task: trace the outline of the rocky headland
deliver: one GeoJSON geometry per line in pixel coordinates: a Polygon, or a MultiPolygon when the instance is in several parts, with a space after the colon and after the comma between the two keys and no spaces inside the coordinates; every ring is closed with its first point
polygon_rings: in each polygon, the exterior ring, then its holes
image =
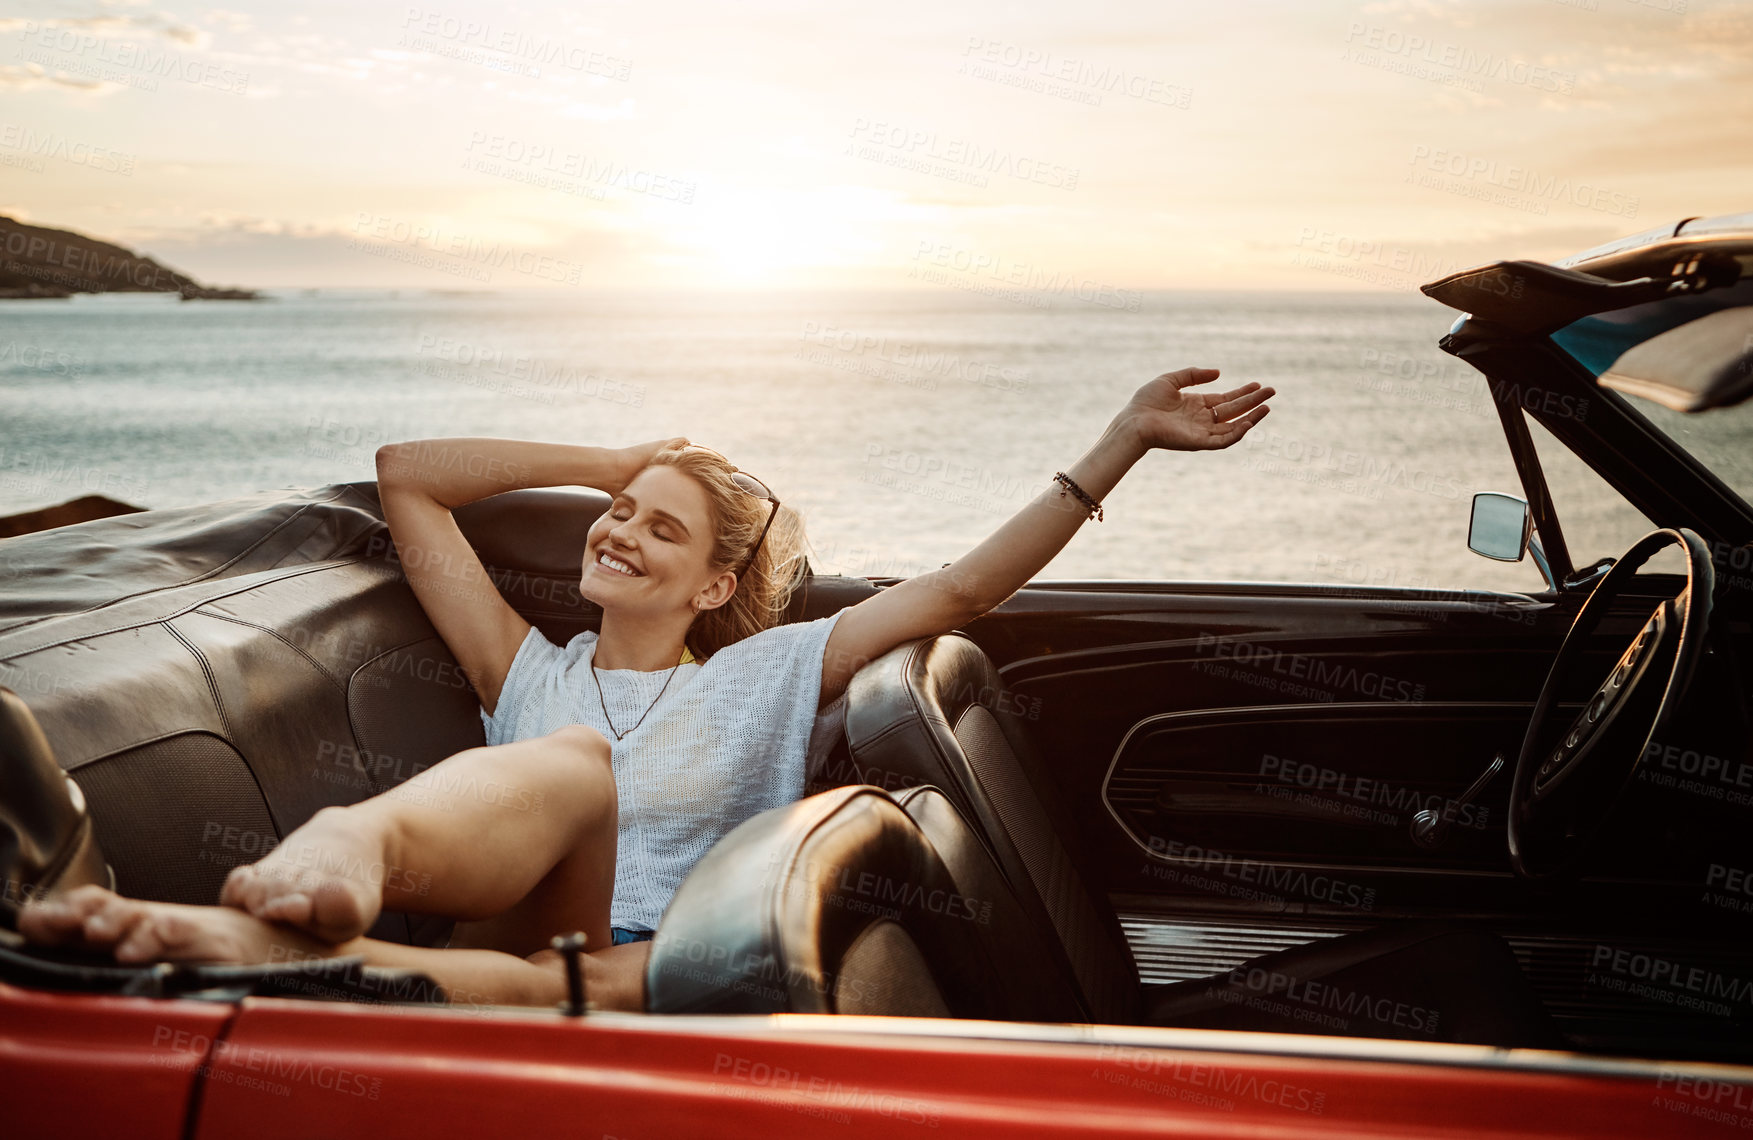
{"type": "Polygon", "coordinates": [[[178,294],[184,300],[257,300],[259,295],[251,289],[209,287],[182,273],[122,247],[67,230],[31,225],[0,215],[0,299],[64,299],[78,293],[143,292],[178,294]]]}

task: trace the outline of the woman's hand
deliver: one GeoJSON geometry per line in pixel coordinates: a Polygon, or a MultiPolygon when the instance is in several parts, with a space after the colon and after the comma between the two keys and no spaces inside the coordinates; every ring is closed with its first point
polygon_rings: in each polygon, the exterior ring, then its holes
{"type": "Polygon", "coordinates": [[[1216,369],[1186,368],[1157,377],[1138,389],[1119,418],[1130,427],[1143,449],[1196,450],[1224,449],[1234,443],[1271,411],[1264,402],[1275,394],[1275,389],[1252,382],[1220,395],[1190,391],[1191,386],[1208,383],[1220,374],[1216,369]]]}
{"type": "Polygon", "coordinates": [[[610,453],[616,462],[616,486],[603,486],[599,488],[612,495],[620,493],[649,462],[656,453],[674,447],[687,446],[690,441],[685,437],[676,437],[668,439],[652,441],[618,449],[612,449],[610,453]]]}

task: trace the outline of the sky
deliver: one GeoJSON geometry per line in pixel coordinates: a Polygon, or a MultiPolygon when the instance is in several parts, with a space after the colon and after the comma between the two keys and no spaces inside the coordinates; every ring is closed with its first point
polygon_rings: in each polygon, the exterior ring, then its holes
{"type": "Polygon", "coordinates": [[[567,5],[273,1],[215,7],[106,0],[10,2],[0,8],[0,214],[116,240],[213,284],[265,287],[909,288],[948,272],[1024,287],[1072,280],[1088,296],[1133,289],[1408,290],[1443,273],[1503,257],[1553,258],[1680,219],[1753,210],[1753,4],[1720,0],[1438,0],[1079,3],[614,2],[567,5]]]}

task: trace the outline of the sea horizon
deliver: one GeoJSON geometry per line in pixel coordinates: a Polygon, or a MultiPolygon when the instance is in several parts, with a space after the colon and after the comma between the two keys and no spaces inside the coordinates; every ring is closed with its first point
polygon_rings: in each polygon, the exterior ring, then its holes
{"type": "Polygon", "coordinates": [[[964,554],[1078,459],[1142,383],[1187,364],[1223,369],[1215,391],[1256,380],[1279,388],[1272,417],[1229,452],[1148,454],[1107,499],[1103,522],[1091,521],[1037,577],[1343,581],[1430,588],[1539,589],[1532,565],[1488,563],[1465,550],[1470,493],[1519,487],[1483,378],[1435,346],[1457,314],[1417,294],[1351,291],[1141,291],[1136,310],[1062,300],[1043,308],[962,290],[921,288],[620,290],[354,286],[277,289],[263,302],[185,302],[125,293],[0,308],[0,515],[96,493],[148,508],[208,503],[265,489],[370,480],[377,446],[414,437],[476,436],[620,446],[679,434],[716,447],[770,483],[804,518],[823,572],[910,576],[964,554]]]}

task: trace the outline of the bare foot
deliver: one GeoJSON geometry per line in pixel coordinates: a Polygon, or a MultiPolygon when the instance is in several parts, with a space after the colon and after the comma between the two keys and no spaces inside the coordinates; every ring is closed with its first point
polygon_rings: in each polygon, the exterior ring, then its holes
{"type": "Polygon", "coordinates": [[[390,865],[386,837],[373,832],[369,816],[331,808],[320,811],[260,861],[232,869],[222,889],[219,903],[242,910],[262,920],[295,926],[327,942],[339,943],[366,933],[382,909],[385,886],[398,886],[407,873],[390,865]]]}
{"type": "Polygon", "coordinates": [[[39,944],[111,951],[118,962],[173,960],[235,963],[239,964],[335,955],[339,948],[291,929],[278,927],[232,908],[183,905],[125,898],[103,888],[90,885],[28,903],[19,914],[19,931],[26,939],[39,944]]]}

